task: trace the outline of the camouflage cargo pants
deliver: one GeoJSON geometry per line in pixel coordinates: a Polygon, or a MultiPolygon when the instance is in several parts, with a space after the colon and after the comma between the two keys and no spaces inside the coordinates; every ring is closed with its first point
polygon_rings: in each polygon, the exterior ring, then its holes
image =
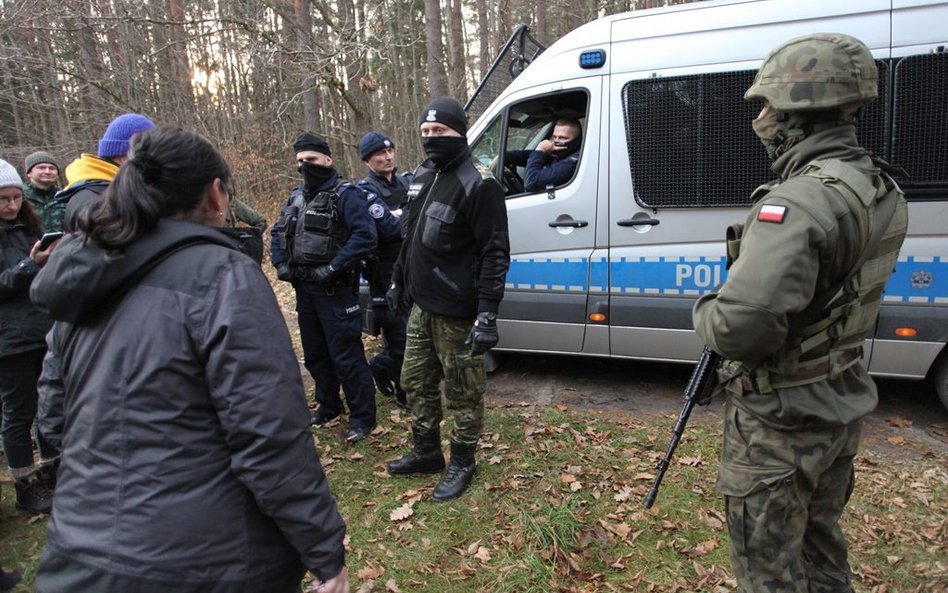
{"type": "Polygon", "coordinates": [[[854,485],[853,459],[861,436],[861,420],[842,427],[805,431],[779,431],[765,425],[757,418],[737,408],[729,400],[726,407],[722,459],[716,487],[724,495],[730,543],[731,564],[741,593],[852,593],[851,572],[847,558],[847,544],[838,522],[854,485]]]}
{"type": "Polygon", "coordinates": [[[444,379],[444,398],[447,409],[452,413],[454,422],[452,442],[475,446],[482,432],[484,409],[483,398],[486,386],[486,374],[483,363],[483,356],[473,356],[469,345],[464,345],[474,321],[428,313],[414,305],[409,316],[405,354],[400,383],[407,393],[408,403],[413,415],[413,427],[421,433],[430,433],[438,429],[443,416],[440,383],[444,379]]]}

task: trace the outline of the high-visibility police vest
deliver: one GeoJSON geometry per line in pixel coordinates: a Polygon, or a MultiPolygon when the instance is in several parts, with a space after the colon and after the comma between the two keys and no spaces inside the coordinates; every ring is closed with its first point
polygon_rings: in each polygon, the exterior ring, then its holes
{"type": "Polygon", "coordinates": [[[337,206],[339,194],[349,183],[341,180],[332,190],[319,192],[307,201],[301,189],[297,188],[291,195],[284,215],[278,222],[278,230],[281,246],[287,251],[290,265],[297,266],[315,266],[330,263],[347,240],[349,234],[339,215],[337,206]]]}
{"type": "Polygon", "coordinates": [[[863,251],[857,263],[846,277],[822,297],[818,319],[799,327],[791,327],[786,345],[748,373],[758,393],[768,393],[774,389],[804,385],[839,377],[843,371],[859,362],[864,341],[874,326],[878,315],[884,288],[895,267],[898,254],[907,230],[907,212],[902,191],[885,173],[880,172],[875,181],[849,164],[836,159],[812,162],[801,174],[816,178],[842,195],[857,217],[863,251]]]}

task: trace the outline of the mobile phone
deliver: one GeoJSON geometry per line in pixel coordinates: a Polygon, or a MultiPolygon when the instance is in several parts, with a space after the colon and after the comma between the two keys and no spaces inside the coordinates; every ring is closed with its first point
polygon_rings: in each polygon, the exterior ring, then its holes
{"type": "Polygon", "coordinates": [[[554,146],[560,147],[568,145],[567,144],[567,142],[561,141],[553,141],[554,146]]]}
{"type": "Polygon", "coordinates": [[[62,232],[51,232],[49,233],[45,233],[40,240],[39,250],[42,251],[46,250],[52,243],[59,239],[63,237],[64,233],[62,232]]]}

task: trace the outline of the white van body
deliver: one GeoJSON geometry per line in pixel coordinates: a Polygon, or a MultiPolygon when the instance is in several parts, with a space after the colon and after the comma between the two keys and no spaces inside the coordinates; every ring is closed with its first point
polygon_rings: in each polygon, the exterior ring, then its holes
{"type": "Polygon", "coordinates": [[[948,3],[920,0],[724,0],[630,12],[596,20],[564,36],[534,60],[486,110],[468,132],[474,156],[493,166],[506,187],[512,261],[500,314],[498,350],[585,355],[682,362],[695,361],[702,347],[690,321],[693,301],[725,280],[724,229],[746,218],[752,189],[774,176],[750,124],[760,106],[740,100],[765,55],[786,39],[816,32],[844,32],[865,41],[880,66],[880,98],[865,111],[873,127],[866,132],[882,156],[914,173],[917,184],[905,186],[910,205],[910,227],[896,271],[887,287],[877,332],[866,342],[864,363],[874,375],[918,379],[948,364],[945,346],[948,324],[948,58],[948,3]],[[553,119],[566,115],[582,121],[584,142],[572,180],[542,193],[524,193],[516,180],[523,169],[503,173],[505,150],[529,150],[550,133],[553,119]],[[601,67],[580,67],[580,55],[601,61],[601,67]],[[893,331],[907,326],[917,334],[899,338],[893,331]],[[753,177],[746,174],[747,162],[756,158],[753,177]],[[706,202],[702,191],[720,194],[706,202]],[[719,179],[728,189],[716,190],[719,179]]]}

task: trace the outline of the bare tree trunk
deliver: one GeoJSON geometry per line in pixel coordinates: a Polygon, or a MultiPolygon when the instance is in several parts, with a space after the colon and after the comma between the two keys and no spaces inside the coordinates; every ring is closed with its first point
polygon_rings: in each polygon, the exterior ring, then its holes
{"type": "MultiPolygon", "coordinates": [[[[316,130],[319,125],[319,113],[317,96],[315,90],[315,83],[316,77],[314,72],[306,69],[305,65],[301,69],[301,89],[303,100],[303,127],[308,130],[316,130]]],[[[296,18],[297,34],[296,47],[301,56],[306,55],[312,35],[313,24],[311,10],[311,0],[294,0],[294,6],[296,18]]]]}
{"type": "Polygon", "coordinates": [[[487,0],[476,0],[476,5],[478,18],[479,36],[480,79],[484,79],[492,62],[492,58],[490,48],[490,39],[487,0]]]}
{"type": "Polygon", "coordinates": [[[443,96],[448,94],[444,64],[444,51],[442,39],[442,19],[441,8],[439,0],[425,0],[425,28],[426,34],[428,86],[431,97],[443,96]]]}
{"type": "Polygon", "coordinates": [[[541,44],[548,45],[549,43],[549,33],[547,29],[547,4],[546,0],[536,0],[535,11],[536,23],[536,27],[533,33],[535,37],[541,44]]]}
{"type": "Polygon", "coordinates": [[[171,76],[171,84],[174,91],[176,121],[187,128],[192,126],[194,119],[194,97],[191,83],[192,75],[190,63],[188,56],[188,38],[184,27],[185,21],[185,14],[180,0],[168,0],[168,8],[172,22],[170,28],[171,43],[168,50],[172,67],[171,76]]]}
{"type": "Polygon", "coordinates": [[[467,102],[468,95],[467,91],[466,62],[466,50],[463,31],[463,22],[461,0],[447,0],[450,5],[449,29],[450,33],[449,44],[451,55],[449,72],[450,84],[450,92],[457,100],[463,104],[467,102]]]}

